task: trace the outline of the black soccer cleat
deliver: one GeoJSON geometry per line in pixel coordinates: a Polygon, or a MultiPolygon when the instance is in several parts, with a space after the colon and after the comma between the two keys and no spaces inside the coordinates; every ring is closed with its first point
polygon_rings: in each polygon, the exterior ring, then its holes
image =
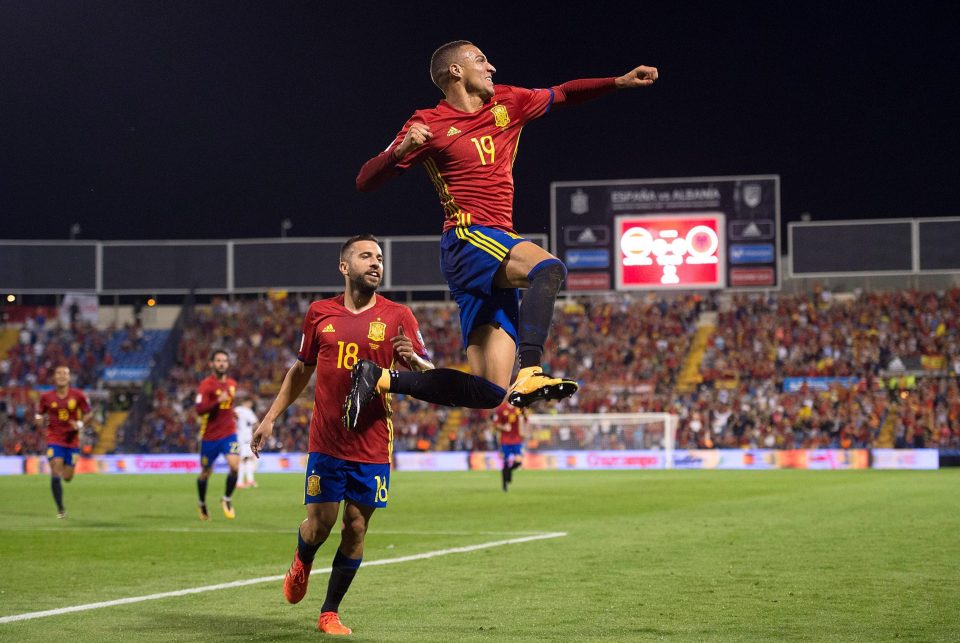
{"type": "Polygon", "coordinates": [[[377,383],[382,373],[382,368],[370,360],[360,360],[353,368],[351,374],[351,387],[342,406],[342,422],[346,429],[352,431],[356,429],[359,416],[362,410],[377,393],[377,383]]]}

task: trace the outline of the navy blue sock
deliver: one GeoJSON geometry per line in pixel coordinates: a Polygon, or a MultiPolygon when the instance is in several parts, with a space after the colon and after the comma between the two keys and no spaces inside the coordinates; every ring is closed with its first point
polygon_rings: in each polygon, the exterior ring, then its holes
{"type": "Polygon", "coordinates": [[[226,487],[225,496],[230,499],[235,488],[237,483],[238,477],[237,475],[231,472],[227,477],[226,483],[226,487]]]}
{"type": "Polygon", "coordinates": [[[529,286],[523,294],[519,313],[518,346],[521,368],[537,366],[541,363],[544,346],[552,321],[555,300],[568,271],[563,263],[558,259],[552,257],[537,264],[528,274],[529,286]]]}
{"type": "Polygon", "coordinates": [[[440,368],[422,372],[390,371],[390,392],[407,394],[424,401],[436,404],[474,408],[495,408],[503,401],[506,391],[488,380],[453,369],[440,368]]]}
{"type": "Polygon", "coordinates": [[[61,478],[53,476],[51,478],[51,489],[59,511],[63,511],[64,510],[62,498],[62,491],[61,478]]]}
{"type": "Polygon", "coordinates": [[[197,482],[198,494],[200,502],[205,504],[205,500],[206,496],[208,480],[199,478],[198,477],[197,482]]]}
{"type": "Polygon", "coordinates": [[[316,553],[322,543],[319,543],[315,545],[308,544],[302,537],[302,536],[298,527],[298,546],[297,544],[298,555],[302,563],[307,565],[312,564],[316,553]]]}
{"type": "Polygon", "coordinates": [[[332,564],[332,569],[328,585],[327,595],[321,608],[321,612],[335,612],[339,611],[339,605],[353,580],[361,563],[362,558],[352,559],[345,556],[338,549],[332,564]]]}

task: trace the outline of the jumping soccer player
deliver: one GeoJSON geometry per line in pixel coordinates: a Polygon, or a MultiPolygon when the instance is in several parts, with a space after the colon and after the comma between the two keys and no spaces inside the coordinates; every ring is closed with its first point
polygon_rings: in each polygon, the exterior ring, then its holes
{"type": "Polygon", "coordinates": [[[51,479],[51,490],[58,509],[57,518],[66,518],[61,481],[69,482],[73,479],[79,448],[79,433],[83,426],[91,420],[93,413],[85,395],[81,390],[70,387],[71,372],[69,367],[62,365],[55,368],[53,377],[55,389],[41,394],[35,419],[38,425],[46,418],[47,422],[46,428],[47,456],[50,465],[51,479]]]}
{"type": "Polygon", "coordinates": [[[639,66],[621,77],[573,80],[547,89],[526,89],[493,83],[494,67],[474,44],[462,40],[444,44],[432,54],[430,76],[445,96],[435,108],[415,111],[386,150],[363,165],[355,182],[359,191],[371,191],[416,163],[424,166],[438,193],[445,215],[441,244],[442,269],[460,310],[461,332],[471,372],[483,381],[466,384],[454,377],[438,378],[427,384],[389,377],[371,364],[358,365],[357,384],[345,404],[345,421],[349,429],[359,410],[376,393],[390,392],[408,393],[426,401],[475,408],[495,408],[504,400],[519,349],[520,369],[507,398],[514,406],[525,407],[539,399],[560,399],[572,395],[579,385],[572,380],[551,377],[539,366],[551,323],[555,299],[567,272],[563,263],[544,249],[516,234],[513,219],[513,167],[522,126],[548,112],[552,106],[578,103],[621,89],[649,86],[659,78],[655,67],[639,66]],[[520,305],[518,288],[527,288],[520,305]]]}
{"type": "Polygon", "coordinates": [[[206,504],[207,485],[217,458],[223,454],[229,467],[225,492],[220,504],[227,519],[235,519],[235,511],[232,504],[232,494],[237,484],[240,449],[236,433],[236,423],[233,408],[238,382],[226,375],[230,365],[229,357],[225,350],[215,350],[211,355],[209,365],[213,373],[199,383],[196,399],[195,410],[200,419],[200,435],[201,439],[200,458],[201,470],[197,482],[199,500],[198,509],[200,519],[205,521],[210,519],[206,504]]]}
{"type": "Polygon", "coordinates": [[[375,293],[383,278],[383,254],[378,242],[372,235],[359,235],[348,240],[341,248],[339,268],[345,284],[343,295],[311,303],[303,323],[303,333],[298,359],[288,371],[277,396],[253,436],[251,446],[257,456],[272,432],[275,420],[295,401],[319,365],[314,392],[315,401],[309,436],[309,455],[304,483],[307,517],[300,525],[294,559],[284,579],[284,595],[291,604],[304,598],[315,553],[328,537],[337,520],[341,501],[343,505],[341,540],[333,560],[326,596],[316,627],[328,634],[348,634],[352,632],[339,621],[339,606],[361,563],[365,533],[374,510],[387,505],[394,434],[388,395],[383,395],[381,404],[371,404],[360,413],[352,431],[345,431],[340,418],[341,402],[351,386],[351,371],[361,358],[388,369],[399,362],[418,372],[432,369],[420,335],[418,324],[410,309],[375,293]]]}
{"type": "Polygon", "coordinates": [[[523,448],[523,428],[525,417],[525,409],[512,406],[508,403],[504,403],[495,410],[494,417],[494,423],[498,433],[503,460],[502,475],[502,488],[504,492],[508,491],[508,486],[512,481],[513,471],[522,466],[523,448]]]}

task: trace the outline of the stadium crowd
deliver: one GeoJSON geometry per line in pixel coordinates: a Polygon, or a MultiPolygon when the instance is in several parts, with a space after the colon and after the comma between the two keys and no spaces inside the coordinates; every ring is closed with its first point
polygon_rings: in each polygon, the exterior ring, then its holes
{"type": "MultiPolygon", "coordinates": [[[[2,453],[11,455],[43,453],[46,449],[43,432],[35,428],[34,413],[40,389],[52,389],[52,373],[58,365],[66,365],[70,368],[74,387],[88,389],[97,387],[103,369],[112,363],[113,357],[107,349],[111,335],[115,332],[116,328],[100,329],[72,314],[68,321],[61,320],[54,309],[37,308],[15,325],[7,323],[7,327],[16,330],[16,340],[0,357],[0,446],[2,453]]],[[[97,434],[93,427],[86,427],[81,436],[82,446],[87,453],[96,445],[97,434]]],[[[94,396],[91,400],[98,423],[102,423],[107,404],[103,396],[94,396]]]]}
{"type": "MultiPolygon", "coordinates": [[[[856,293],[840,296],[816,289],[807,295],[696,295],[664,296],[623,294],[567,298],[558,305],[544,364],[547,371],[584,382],[580,393],[562,403],[535,405],[534,412],[584,413],[667,412],[678,414],[677,448],[843,448],[879,446],[960,448],[960,347],[957,340],[960,321],[960,290],[937,292],[856,293]],[[714,317],[715,329],[707,340],[699,364],[699,383],[686,389],[677,384],[700,321],[714,317]]],[[[151,405],[135,439],[138,452],[186,452],[195,450],[199,431],[192,404],[197,384],[207,373],[210,350],[224,347],[231,355],[231,374],[240,384],[239,398],[251,396],[261,414],[276,393],[295,354],[309,298],[288,297],[229,301],[222,298],[196,308],[194,319],[184,329],[174,368],[153,392],[151,405]]],[[[35,321],[22,329],[22,340],[0,361],[0,373],[8,391],[45,381],[47,371],[62,360],[75,369],[77,386],[95,386],[98,369],[111,358],[103,352],[108,334],[89,327],[67,328],[35,321]]],[[[496,447],[490,412],[440,407],[397,395],[394,405],[396,450],[486,450],[496,447]]],[[[659,445],[657,433],[633,426],[594,426],[535,429],[530,439],[532,448],[645,448],[659,445]]],[[[435,364],[466,368],[454,305],[412,304],[435,364]]],[[[312,398],[305,394],[278,422],[268,450],[306,451],[312,398]]],[[[0,435],[4,451],[30,452],[39,446],[32,442],[14,399],[0,404],[0,435]]]]}
{"type": "MultiPolygon", "coordinates": [[[[960,396],[956,375],[960,370],[956,328],[960,315],[957,290],[943,293],[883,293],[835,298],[823,291],[804,296],[666,297],[617,295],[572,298],[559,305],[544,368],[586,383],[579,394],[557,405],[538,405],[534,411],[578,413],[669,412],[679,414],[678,448],[844,448],[877,446],[886,420],[893,446],[960,447],[960,396]],[[703,356],[700,385],[686,394],[677,391],[677,377],[703,312],[716,312],[717,325],[703,356]],[[838,378],[823,384],[784,388],[789,378],[838,378]],[[932,366],[930,377],[898,378],[895,372],[932,366]]],[[[181,362],[171,375],[167,391],[159,390],[142,444],[144,448],[176,451],[196,438],[190,398],[197,381],[203,377],[210,348],[225,345],[234,356],[233,374],[264,409],[294,357],[305,299],[269,301],[218,303],[201,315],[181,345],[181,362]]],[[[400,396],[395,400],[396,450],[489,449],[496,445],[489,412],[438,407],[400,396]]],[[[532,443],[541,448],[639,448],[651,446],[650,433],[631,427],[571,427],[562,431],[537,430],[532,443]]],[[[414,305],[415,312],[436,364],[465,366],[453,305],[414,305]]],[[[310,408],[307,402],[295,405],[279,425],[270,448],[290,451],[305,450],[310,408]]]]}

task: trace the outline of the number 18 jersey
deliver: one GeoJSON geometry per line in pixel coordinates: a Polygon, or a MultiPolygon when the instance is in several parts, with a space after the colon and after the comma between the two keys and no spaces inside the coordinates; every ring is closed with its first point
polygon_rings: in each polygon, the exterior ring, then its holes
{"type": "Polygon", "coordinates": [[[400,335],[400,327],[411,340],[415,353],[429,360],[414,314],[407,306],[393,302],[378,294],[374,307],[359,313],[354,313],[344,307],[344,296],[312,302],[303,322],[303,337],[297,358],[308,365],[316,365],[315,399],[309,437],[309,451],[322,453],[346,460],[368,463],[389,463],[392,457],[393,431],[389,393],[376,397],[361,411],[356,430],[348,432],[341,423],[342,404],[350,388],[352,367],[361,359],[367,359],[385,368],[391,368],[401,360],[394,352],[391,338],[400,335]]]}

